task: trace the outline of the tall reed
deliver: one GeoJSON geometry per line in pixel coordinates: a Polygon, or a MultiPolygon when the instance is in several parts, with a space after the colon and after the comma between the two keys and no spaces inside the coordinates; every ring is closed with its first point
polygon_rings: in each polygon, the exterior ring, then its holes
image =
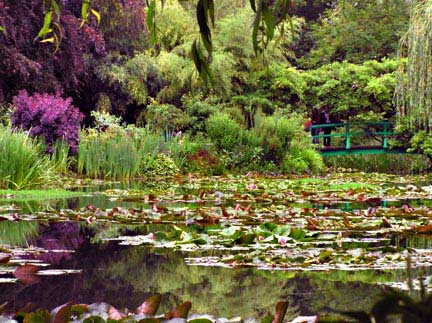
{"type": "Polygon", "coordinates": [[[79,174],[93,178],[126,179],[144,175],[146,169],[157,155],[164,150],[165,144],[162,136],[153,134],[145,129],[134,129],[133,132],[123,131],[116,133],[102,133],[92,132],[88,133],[82,132],[78,151],[77,170],[79,174]]]}
{"type": "Polygon", "coordinates": [[[69,155],[70,149],[68,145],[68,144],[63,141],[56,141],[53,146],[53,151],[51,156],[51,160],[55,169],[56,172],[60,174],[64,174],[68,173],[70,167],[71,161],[71,159],[69,155]]]}

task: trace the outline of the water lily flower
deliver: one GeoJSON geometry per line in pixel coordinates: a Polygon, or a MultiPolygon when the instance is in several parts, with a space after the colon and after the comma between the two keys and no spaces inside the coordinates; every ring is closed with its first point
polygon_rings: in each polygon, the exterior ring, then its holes
{"type": "Polygon", "coordinates": [[[280,237],[278,238],[278,242],[281,246],[285,246],[287,243],[287,239],[284,237],[280,237]]]}
{"type": "Polygon", "coordinates": [[[252,183],[248,185],[248,189],[251,190],[253,190],[257,188],[257,186],[253,183],[252,183]]]}
{"type": "Polygon", "coordinates": [[[190,225],[194,224],[195,220],[191,218],[187,219],[185,222],[186,226],[190,226],[190,225]]]}

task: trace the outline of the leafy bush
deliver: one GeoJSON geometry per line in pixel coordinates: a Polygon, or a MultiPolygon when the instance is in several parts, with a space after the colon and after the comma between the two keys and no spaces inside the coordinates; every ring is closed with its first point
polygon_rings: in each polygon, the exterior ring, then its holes
{"type": "Polygon", "coordinates": [[[325,166],[322,158],[316,150],[310,146],[310,141],[298,140],[294,140],[292,143],[287,155],[283,161],[281,166],[282,172],[287,173],[295,173],[300,174],[308,172],[309,173],[318,173],[323,170],[325,166]],[[287,167],[290,163],[295,167],[290,171],[287,167]]]}
{"type": "Polygon", "coordinates": [[[258,115],[256,119],[256,125],[251,131],[253,135],[259,138],[259,143],[264,153],[264,158],[267,160],[272,160],[276,163],[279,163],[283,158],[289,148],[294,137],[297,134],[303,135],[302,126],[301,127],[302,122],[297,115],[295,115],[289,119],[283,116],[277,114],[272,116],[262,116],[258,115]]]}
{"type": "Polygon", "coordinates": [[[428,156],[432,157],[432,135],[425,131],[423,130],[418,132],[411,138],[410,142],[410,146],[407,151],[410,152],[415,152],[424,154],[428,156]]]}
{"type": "Polygon", "coordinates": [[[165,154],[158,154],[155,159],[151,159],[150,163],[147,163],[146,167],[142,171],[142,175],[149,177],[160,177],[173,176],[180,173],[180,170],[171,157],[165,154]]]}
{"type": "Polygon", "coordinates": [[[303,119],[300,115],[294,114],[288,118],[279,113],[269,116],[258,114],[255,119],[255,127],[245,130],[228,115],[224,113],[218,113],[211,116],[207,122],[208,135],[218,151],[220,160],[224,160],[227,168],[232,169],[265,171],[275,171],[279,170],[285,173],[319,172],[324,166],[320,155],[315,150],[308,135],[303,129],[303,119]]]}
{"type": "Polygon", "coordinates": [[[181,138],[177,138],[167,143],[167,150],[177,166],[184,172],[189,172],[198,173],[206,175],[222,175],[225,171],[224,165],[215,151],[214,147],[208,140],[198,136],[196,136],[192,141],[187,134],[181,138]]]}
{"type": "Polygon", "coordinates": [[[210,116],[206,123],[208,136],[218,149],[224,150],[228,152],[231,152],[237,149],[242,142],[242,127],[232,119],[232,117],[225,113],[217,113],[211,116],[210,116]]]}
{"type": "Polygon", "coordinates": [[[150,128],[157,131],[166,131],[171,132],[177,129],[181,129],[189,123],[188,117],[183,111],[179,109],[175,106],[170,104],[160,104],[155,102],[147,106],[146,119],[150,128]]]}
{"type": "Polygon", "coordinates": [[[58,140],[63,140],[69,145],[71,152],[76,153],[79,141],[79,127],[83,117],[77,108],[71,105],[71,99],[62,99],[59,95],[39,94],[37,93],[30,97],[25,90],[20,92],[19,95],[14,97],[13,102],[14,109],[11,118],[13,128],[20,128],[28,132],[31,136],[44,138],[47,151],[52,153],[54,143],[58,140]]]}
{"type": "Polygon", "coordinates": [[[43,184],[48,184],[55,179],[55,166],[48,156],[44,153],[45,146],[40,142],[32,138],[20,131],[11,132],[11,128],[0,126],[0,188],[11,189],[26,189],[40,186],[43,184]]]}
{"type": "Polygon", "coordinates": [[[289,118],[279,114],[274,114],[276,115],[257,118],[256,127],[250,131],[256,137],[263,151],[263,161],[272,161],[275,165],[279,167],[279,171],[283,173],[298,174],[309,172],[315,173],[321,171],[324,167],[321,157],[312,145],[309,136],[303,129],[303,120],[300,115],[292,114],[289,118]]]}
{"type": "Polygon", "coordinates": [[[189,117],[190,121],[188,132],[195,136],[200,133],[205,133],[206,127],[205,122],[213,113],[217,112],[219,107],[212,103],[210,99],[204,100],[203,95],[198,95],[194,96],[182,96],[182,105],[189,117]]]}
{"type": "Polygon", "coordinates": [[[94,126],[96,130],[101,131],[108,130],[106,129],[113,128],[118,128],[120,125],[121,121],[121,117],[115,116],[105,112],[91,111],[91,115],[94,119],[94,126]]]}

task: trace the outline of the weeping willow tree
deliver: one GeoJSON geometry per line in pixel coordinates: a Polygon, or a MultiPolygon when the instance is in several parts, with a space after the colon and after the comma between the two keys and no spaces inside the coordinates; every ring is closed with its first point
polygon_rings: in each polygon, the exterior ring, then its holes
{"type": "Polygon", "coordinates": [[[405,125],[412,130],[418,130],[423,129],[428,131],[432,131],[432,22],[432,0],[412,0],[409,28],[407,32],[401,40],[399,50],[400,64],[397,87],[395,97],[398,109],[399,123],[405,125]]]}

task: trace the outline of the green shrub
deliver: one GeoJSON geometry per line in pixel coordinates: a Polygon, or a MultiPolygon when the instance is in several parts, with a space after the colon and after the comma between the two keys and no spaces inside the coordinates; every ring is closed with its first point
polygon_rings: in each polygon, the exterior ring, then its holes
{"type": "Polygon", "coordinates": [[[181,138],[177,138],[167,143],[167,150],[177,166],[183,172],[188,172],[199,173],[205,175],[219,175],[225,173],[225,167],[216,152],[213,144],[208,141],[208,140],[198,136],[191,140],[189,136],[186,135],[181,138]]]}
{"type": "Polygon", "coordinates": [[[308,166],[307,164],[302,158],[293,156],[294,155],[286,155],[282,162],[280,166],[280,169],[282,173],[291,174],[303,174],[307,172],[308,170],[308,166]]]}
{"type": "Polygon", "coordinates": [[[308,167],[308,171],[315,174],[321,172],[325,167],[323,160],[319,153],[313,149],[309,148],[308,148],[301,150],[300,155],[301,159],[306,163],[308,167]]]}
{"type": "Polygon", "coordinates": [[[92,110],[91,115],[94,119],[94,126],[96,130],[103,131],[109,128],[116,128],[120,127],[121,119],[121,117],[116,116],[104,111],[93,111],[92,110]]]}
{"type": "Polygon", "coordinates": [[[324,168],[324,164],[322,158],[318,152],[312,147],[308,141],[304,139],[300,140],[296,139],[291,144],[290,148],[281,163],[280,168],[283,173],[295,174],[314,173],[318,173],[324,168]]]}
{"type": "Polygon", "coordinates": [[[173,176],[179,174],[180,170],[171,157],[165,154],[157,154],[156,158],[152,158],[146,165],[144,169],[140,172],[145,176],[150,177],[162,177],[173,176]]]}
{"type": "Polygon", "coordinates": [[[421,153],[431,158],[432,156],[432,135],[423,130],[418,132],[411,138],[409,145],[410,144],[409,148],[406,150],[409,152],[414,152],[421,153]]]}
{"type": "Polygon", "coordinates": [[[190,96],[186,95],[181,98],[183,108],[184,108],[190,118],[190,122],[188,132],[194,136],[201,133],[205,133],[206,127],[205,123],[210,116],[214,113],[218,111],[219,107],[215,104],[211,103],[209,99],[205,100],[203,99],[202,95],[190,96]]]}
{"type": "Polygon", "coordinates": [[[45,154],[45,147],[41,142],[31,138],[27,135],[20,131],[11,132],[11,128],[0,126],[0,188],[11,189],[26,189],[38,187],[52,183],[56,179],[57,175],[55,171],[55,165],[51,160],[49,156],[45,154]]]}
{"type": "Polygon", "coordinates": [[[312,145],[309,136],[303,129],[303,117],[296,114],[287,117],[279,113],[269,116],[258,113],[255,119],[255,127],[245,130],[227,114],[219,113],[210,117],[207,122],[208,135],[219,151],[219,159],[224,162],[226,169],[246,171],[254,170],[259,171],[280,171],[286,173],[293,173],[318,172],[323,169],[322,158],[312,145]]]}
{"type": "Polygon", "coordinates": [[[251,130],[252,135],[257,137],[260,145],[263,151],[264,159],[273,161],[277,164],[283,159],[295,135],[301,130],[302,131],[301,119],[296,115],[295,115],[289,119],[281,115],[277,114],[272,116],[267,116],[257,115],[255,123],[255,127],[251,130]]]}
{"type": "Polygon", "coordinates": [[[208,136],[218,149],[226,150],[224,151],[228,152],[232,152],[241,145],[242,141],[242,127],[231,118],[228,114],[222,113],[216,113],[209,117],[206,124],[208,136]]]}
{"type": "Polygon", "coordinates": [[[183,111],[179,109],[175,106],[170,104],[162,104],[154,102],[147,106],[146,116],[146,120],[150,128],[154,131],[163,131],[172,132],[177,129],[181,129],[186,126],[190,122],[188,116],[183,111]]]}

